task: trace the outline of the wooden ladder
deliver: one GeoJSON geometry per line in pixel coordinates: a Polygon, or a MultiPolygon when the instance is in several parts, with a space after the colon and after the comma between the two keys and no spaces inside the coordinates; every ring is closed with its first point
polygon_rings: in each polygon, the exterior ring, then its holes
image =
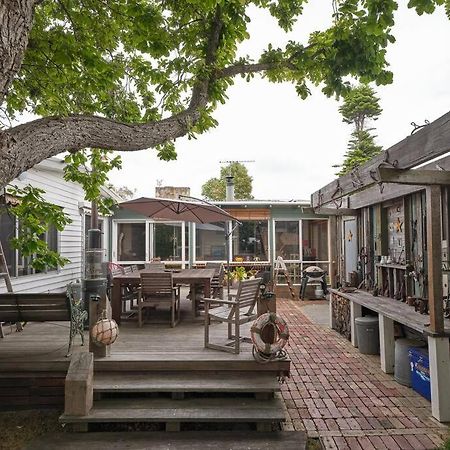
{"type": "Polygon", "coordinates": [[[276,262],[275,261],[274,280],[274,289],[278,281],[278,277],[280,274],[284,276],[290,292],[291,298],[298,301],[298,297],[296,293],[291,279],[287,268],[286,264],[281,256],[278,256],[276,262]]]}
{"type": "MultiPolygon", "coordinates": [[[[11,293],[13,292],[13,289],[9,272],[5,256],[2,245],[0,240],[0,279],[4,279],[7,289],[7,291],[11,293]]],[[[4,336],[3,328],[2,326],[2,322],[0,322],[0,337],[3,338],[4,336]]]]}

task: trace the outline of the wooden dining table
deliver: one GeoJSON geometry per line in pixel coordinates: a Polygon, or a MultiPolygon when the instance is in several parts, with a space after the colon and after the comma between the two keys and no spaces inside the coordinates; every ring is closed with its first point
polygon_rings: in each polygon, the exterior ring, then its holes
{"type": "MultiPolygon", "coordinates": [[[[182,269],[180,270],[166,270],[172,272],[174,285],[186,284],[191,286],[191,291],[192,311],[194,318],[198,313],[198,304],[196,296],[196,287],[201,284],[203,287],[204,296],[209,297],[211,290],[211,281],[215,274],[215,269],[182,269]]],[[[125,286],[140,286],[140,274],[146,272],[151,272],[153,269],[142,269],[142,270],[114,276],[112,280],[112,297],[111,301],[112,317],[119,325],[120,323],[122,308],[122,288],[125,286]]]]}

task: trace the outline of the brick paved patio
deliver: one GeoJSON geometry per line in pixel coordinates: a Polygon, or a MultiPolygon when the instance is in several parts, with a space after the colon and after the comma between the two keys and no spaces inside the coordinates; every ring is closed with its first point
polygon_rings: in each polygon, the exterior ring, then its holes
{"type": "Polygon", "coordinates": [[[392,376],[383,373],[380,368],[378,356],[361,355],[351,344],[336,332],[323,326],[314,324],[301,312],[300,303],[290,300],[280,300],[277,304],[278,312],[287,320],[290,330],[289,353],[292,361],[291,370],[291,377],[281,388],[287,411],[285,429],[306,430],[309,437],[319,437],[326,449],[375,449],[379,450],[388,449],[434,449],[441,445],[450,429],[432,418],[430,403],[412,390],[395,382],[392,376]]]}

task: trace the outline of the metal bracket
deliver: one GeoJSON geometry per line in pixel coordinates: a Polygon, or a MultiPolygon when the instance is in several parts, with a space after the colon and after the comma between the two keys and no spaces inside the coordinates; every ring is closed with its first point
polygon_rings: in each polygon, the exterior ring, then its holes
{"type": "Polygon", "coordinates": [[[414,128],[411,133],[410,135],[412,135],[417,131],[422,128],[430,124],[430,123],[426,118],[423,125],[418,125],[414,122],[411,122],[411,126],[415,127],[414,128]]]}
{"type": "Polygon", "coordinates": [[[383,182],[380,181],[381,177],[379,173],[379,169],[380,167],[384,167],[397,168],[399,163],[397,159],[391,162],[390,159],[390,155],[388,150],[385,150],[383,159],[378,165],[376,170],[373,169],[369,171],[369,174],[372,179],[379,185],[380,193],[382,194],[384,190],[384,186],[383,182]]]}
{"type": "Polygon", "coordinates": [[[336,189],[334,193],[332,194],[331,199],[335,205],[337,209],[338,209],[342,207],[343,200],[341,195],[343,192],[343,190],[340,185],[339,179],[337,179],[336,182],[336,189]],[[337,197],[340,196],[339,199],[339,203],[338,200],[334,197],[337,197]]]}
{"type": "Polygon", "coordinates": [[[363,186],[364,184],[362,180],[361,179],[359,172],[359,168],[357,167],[355,167],[350,173],[351,178],[353,187],[354,187],[358,188],[363,186]]]}

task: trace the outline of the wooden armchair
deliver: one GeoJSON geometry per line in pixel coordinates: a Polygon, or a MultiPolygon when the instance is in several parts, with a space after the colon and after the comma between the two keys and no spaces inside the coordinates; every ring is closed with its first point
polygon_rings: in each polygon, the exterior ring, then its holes
{"type": "Polygon", "coordinates": [[[165,304],[170,306],[171,316],[170,327],[175,327],[179,321],[180,317],[180,292],[179,288],[173,286],[173,280],[172,273],[168,272],[155,271],[153,272],[145,272],[141,273],[141,285],[138,294],[138,324],[141,328],[143,323],[142,316],[142,310],[145,308],[153,308],[158,305],[165,304]]]}
{"type": "Polygon", "coordinates": [[[204,298],[205,306],[205,338],[204,343],[205,347],[229,352],[238,354],[240,351],[240,342],[249,340],[249,338],[242,338],[240,335],[240,325],[247,323],[256,319],[257,315],[256,310],[256,303],[259,295],[261,279],[241,281],[236,295],[230,295],[228,300],[208,298],[204,298]],[[231,342],[225,345],[212,344],[209,340],[209,328],[212,320],[227,323],[228,327],[228,338],[231,342]],[[218,303],[224,305],[210,310],[210,303],[218,303]],[[234,336],[232,333],[232,328],[234,324],[234,336]]]}

